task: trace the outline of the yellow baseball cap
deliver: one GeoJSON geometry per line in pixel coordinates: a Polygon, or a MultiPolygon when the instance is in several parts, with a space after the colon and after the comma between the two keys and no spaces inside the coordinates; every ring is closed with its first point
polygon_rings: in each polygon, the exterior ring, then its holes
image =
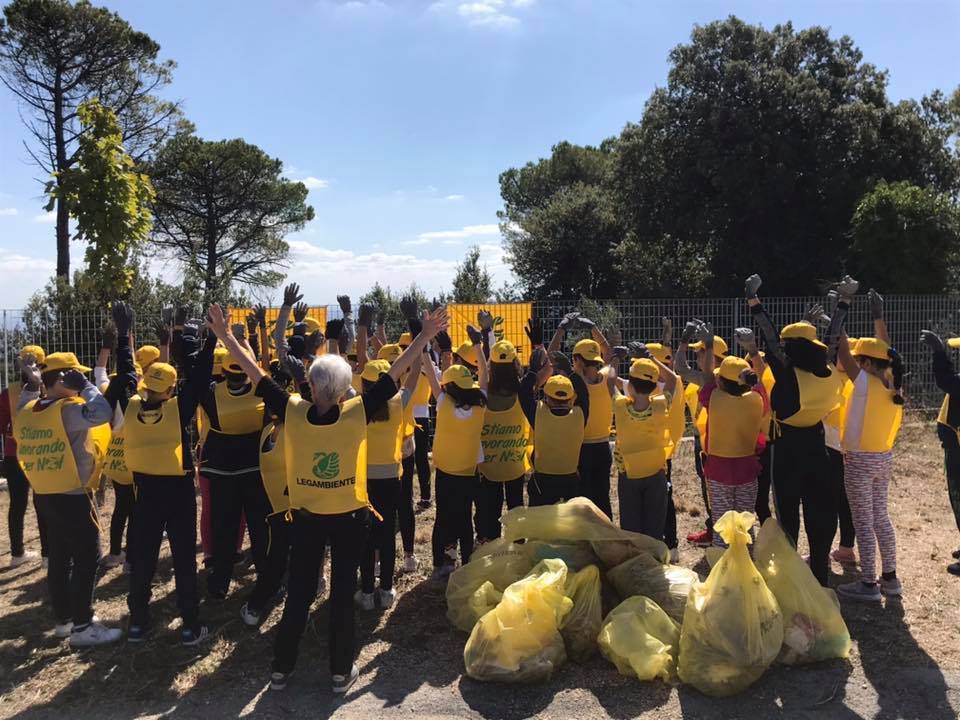
{"type": "Polygon", "coordinates": [[[21,350],[19,356],[22,361],[28,354],[34,356],[37,365],[40,366],[44,363],[46,356],[44,349],[38,345],[26,345],[21,350]]]}
{"type": "Polygon", "coordinates": [[[405,348],[411,344],[413,340],[412,334],[409,332],[403,332],[400,337],[397,344],[402,348],[405,348]]]}
{"type": "Polygon", "coordinates": [[[149,390],[159,393],[165,392],[175,385],[177,381],[177,371],[173,366],[162,362],[155,362],[146,370],[143,380],[142,385],[149,390]]]}
{"type": "Polygon", "coordinates": [[[378,381],[381,375],[389,373],[390,369],[391,363],[384,359],[378,359],[367,362],[361,375],[362,379],[367,381],[374,382],[378,381]]]}
{"type": "Polygon", "coordinates": [[[223,358],[221,365],[222,371],[227,371],[238,374],[243,374],[244,371],[235,358],[228,352],[225,358],[223,358]]]}
{"type": "Polygon", "coordinates": [[[150,345],[145,345],[136,350],[135,355],[135,359],[142,367],[147,368],[152,363],[157,361],[160,357],[160,351],[156,346],[150,345]]]}
{"type": "Polygon", "coordinates": [[[91,368],[81,365],[73,352],[56,352],[46,356],[42,365],[39,366],[43,373],[59,370],[67,370],[74,369],[84,373],[90,372],[91,368]]]}
{"type": "Polygon", "coordinates": [[[477,365],[477,352],[476,348],[471,341],[468,340],[463,343],[454,350],[454,353],[466,362],[472,365],[477,365]]]}
{"type": "Polygon", "coordinates": [[[647,358],[640,358],[633,361],[629,371],[629,376],[632,378],[654,382],[658,381],[660,373],[659,369],[655,362],[647,358]]]}
{"type": "Polygon", "coordinates": [[[394,362],[398,359],[402,352],[402,349],[399,344],[392,344],[385,344],[379,349],[377,357],[378,360],[385,360],[392,364],[394,362]]]}
{"type": "Polygon", "coordinates": [[[954,338],[950,338],[946,340],[946,345],[953,349],[960,349],[960,337],[956,337],[954,338]]]}
{"type": "Polygon", "coordinates": [[[504,364],[511,363],[517,358],[517,354],[515,346],[507,340],[500,340],[491,347],[490,360],[493,363],[502,363],[504,364]]]}
{"type": "Polygon", "coordinates": [[[572,382],[566,376],[560,375],[554,375],[548,379],[544,386],[544,393],[549,397],[556,400],[569,400],[573,398],[575,394],[572,382]]]}
{"type": "Polygon", "coordinates": [[[583,339],[576,343],[573,350],[573,355],[582,357],[585,361],[602,361],[602,357],[599,344],[595,341],[591,339],[583,339]]]}
{"type": "Polygon", "coordinates": [[[226,348],[217,346],[214,350],[212,375],[217,375],[222,374],[223,369],[223,365],[229,355],[229,352],[226,348]]]}
{"type": "Polygon", "coordinates": [[[658,361],[664,364],[669,364],[672,359],[672,353],[670,348],[665,346],[661,343],[646,343],[645,346],[658,361]]]}
{"type": "Polygon", "coordinates": [[[889,360],[889,344],[882,340],[877,338],[868,337],[859,339],[855,348],[851,352],[858,356],[862,356],[882,360],[889,360]]]}
{"type": "Polygon", "coordinates": [[[806,340],[822,348],[826,349],[826,345],[817,339],[817,329],[811,324],[804,321],[794,323],[790,324],[783,328],[780,334],[782,340],[795,339],[799,339],[806,340]]]}
{"type": "Polygon", "coordinates": [[[312,317],[306,317],[303,322],[306,327],[307,334],[310,334],[314,332],[322,329],[319,321],[312,317]]]}
{"type": "Polygon", "coordinates": [[[860,338],[852,338],[848,337],[847,340],[848,344],[851,354],[856,355],[857,353],[856,349],[860,342],[860,338]]]}
{"type": "Polygon", "coordinates": [[[750,366],[747,361],[742,358],[734,356],[730,356],[723,359],[718,371],[719,376],[729,381],[740,383],[740,375],[746,370],[749,370],[750,366]]]}
{"type": "Polygon", "coordinates": [[[474,379],[470,370],[466,367],[462,365],[451,365],[442,373],[441,384],[446,385],[452,383],[465,390],[474,389],[478,389],[479,385],[474,379]]]}
{"type": "MultiPolygon", "coordinates": [[[[726,356],[728,352],[728,345],[722,337],[716,336],[715,335],[713,347],[715,357],[722,358],[726,356]]],[[[689,348],[696,351],[704,348],[704,345],[702,341],[698,341],[689,345],[689,348]]]]}

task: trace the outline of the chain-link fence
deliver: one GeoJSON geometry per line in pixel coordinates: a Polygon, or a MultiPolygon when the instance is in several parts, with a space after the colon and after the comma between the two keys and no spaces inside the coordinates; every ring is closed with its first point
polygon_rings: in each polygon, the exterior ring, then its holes
{"type": "MultiPolygon", "coordinates": [[[[532,313],[543,320],[548,341],[565,313],[575,309],[594,320],[604,331],[619,330],[624,340],[658,341],[662,331],[662,317],[670,318],[678,334],[687,320],[695,317],[712,323],[715,332],[730,343],[732,352],[742,353],[733,340],[733,328],[752,325],[749,310],[742,298],[680,298],[672,299],[537,301],[532,303],[532,313]]],[[[911,406],[929,409],[938,408],[943,398],[933,379],[929,354],[919,343],[920,329],[930,328],[948,337],[960,333],[960,295],[942,296],[886,296],[885,314],[890,336],[907,364],[906,395],[911,406]]],[[[69,350],[75,352],[83,363],[92,366],[99,350],[101,328],[107,319],[107,313],[32,313],[21,310],[0,310],[0,378],[5,386],[14,373],[13,361],[20,347],[28,343],[37,343],[48,351],[69,350]]],[[[812,297],[767,297],[763,303],[776,323],[782,325],[799,320],[808,304],[823,299],[812,297]]],[[[873,326],[865,298],[854,303],[847,324],[850,337],[873,336],[873,326]]],[[[531,308],[531,303],[497,304],[497,311],[507,327],[522,327],[531,308]]],[[[150,319],[138,315],[137,343],[154,342],[150,319]]],[[[325,310],[327,319],[343,316],[338,305],[328,305],[325,310]]]]}

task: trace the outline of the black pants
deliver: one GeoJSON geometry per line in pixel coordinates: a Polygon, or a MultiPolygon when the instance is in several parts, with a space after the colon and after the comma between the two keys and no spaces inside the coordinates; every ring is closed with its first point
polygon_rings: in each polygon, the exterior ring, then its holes
{"type": "Polygon", "coordinates": [[[654,475],[644,478],[629,479],[624,473],[619,474],[618,487],[620,518],[620,527],[625,530],[641,533],[657,539],[663,537],[667,507],[667,482],[665,473],[661,471],[654,475]]]}
{"type": "Polygon", "coordinates": [[[369,594],[374,591],[375,552],[379,550],[380,570],[380,588],[384,590],[392,589],[396,555],[396,524],[397,512],[402,496],[401,480],[395,477],[386,479],[374,478],[367,478],[367,489],[370,502],[375,510],[383,517],[380,521],[374,514],[370,521],[370,531],[360,565],[362,591],[369,594]]]}
{"type": "Polygon", "coordinates": [[[612,455],[609,442],[585,443],[581,446],[578,469],[581,484],[580,495],[588,498],[603,512],[612,520],[612,511],[610,499],[610,475],[612,464],[612,455]]]}
{"type": "Polygon", "coordinates": [[[958,529],[960,531],[960,447],[944,447],[945,466],[949,499],[955,518],[958,529]]]}
{"type": "Polygon", "coordinates": [[[110,554],[115,556],[120,554],[124,547],[124,531],[126,530],[127,541],[126,546],[127,555],[131,555],[129,546],[132,533],[130,529],[133,507],[135,501],[133,484],[127,485],[112,481],[115,499],[111,517],[110,532],[110,554]]]}
{"type": "Polygon", "coordinates": [[[831,484],[834,489],[835,497],[835,503],[838,513],[840,536],[840,545],[849,548],[853,548],[855,543],[855,529],[853,523],[851,510],[845,489],[844,460],[843,453],[828,446],[827,451],[829,457],[831,484]]]}
{"type": "Polygon", "coordinates": [[[827,587],[829,574],[829,552],[837,529],[838,513],[822,425],[805,428],[794,428],[784,424],[772,450],[772,480],[777,516],[786,533],[796,545],[800,528],[800,509],[802,504],[804,526],[810,549],[810,568],[820,584],[827,587]]]}
{"type": "Polygon", "coordinates": [[[529,505],[532,507],[550,505],[569,500],[579,495],[581,485],[579,476],[575,473],[567,475],[557,475],[535,472],[531,477],[528,488],[529,505]]]}
{"type": "MultiPolygon", "coordinates": [[[[25,553],[24,542],[24,524],[30,489],[30,485],[19,464],[16,457],[4,457],[3,462],[3,468],[9,490],[8,528],[10,541],[11,555],[15,557],[21,556],[25,553]]],[[[37,519],[41,545],[41,553],[43,557],[48,557],[47,533],[46,524],[39,512],[36,493],[34,496],[34,506],[37,519]]]]}
{"type": "Polygon", "coordinates": [[[349,675],[355,656],[355,637],[353,593],[362,552],[369,529],[369,510],[363,508],[353,512],[335,515],[317,515],[302,510],[294,511],[291,533],[292,542],[287,596],[282,616],[278,626],[274,652],[273,667],[274,672],[290,673],[295,667],[300,641],[307,623],[309,610],[317,592],[322,554],[320,550],[329,541],[331,549],[331,574],[329,628],[330,674],[349,675]]]}
{"type": "Polygon", "coordinates": [[[429,418],[416,418],[414,435],[415,447],[415,461],[420,493],[420,500],[425,501],[431,500],[431,469],[428,455],[430,448],[430,438],[427,432],[429,418]]]}
{"type": "Polygon", "coordinates": [[[415,514],[413,502],[413,479],[415,468],[415,455],[411,455],[402,459],[401,492],[401,496],[397,511],[397,520],[400,532],[403,549],[406,554],[414,553],[415,529],[415,514]]]}
{"type": "MultiPolygon", "coordinates": [[[[762,525],[771,515],[769,504],[769,500],[771,484],[771,445],[768,443],[760,457],[761,469],[757,479],[758,483],[755,511],[759,522],[762,525]]],[[[841,458],[841,469],[842,467],[842,456],[841,458]]]]}
{"type": "Polygon", "coordinates": [[[436,470],[436,517],[432,537],[432,542],[435,567],[439,567],[453,559],[458,543],[462,565],[468,563],[472,554],[474,544],[472,518],[472,507],[479,484],[479,476],[455,476],[436,470]]]}
{"type": "Polygon", "coordinates": [[[265,561],[257,570],[256,583],[247,600],[248,608],[262,614],[281,589],[287,569],[290,549],[290,524],[286,519],[284,512],[269,515],[266,519],[268,538],[265,561]]]}
{"type": "Polygon", "coordinates": [[[703,467],[702,448],[700,436],[694,433],[694,459],[695,471],[700,482],[702,497],[706,514],[705,523],[706,529],[713,533],[713,520],[708,487],[703,467]]]}
{"type": "Polygon", "coordinates": [[[663,537],[665,543],[669,549],[674,549],[678,547],[676,508],[673,497],[672,472],[672,459],[668,459],[666,466],[667,494],[667,506],[663,537]]]}
{"type": "Polygon", "coordinates": [[[211,509],[211,525],[213,536],[213,558],[212,569],[207,578],[208,591],[215,596],[226,596],[233,575],[241,515],[245,515],[255,567],[258,575],[266,570],[267,547],[269,540],[269,530],[266,519],[272,510],[259,472],[255,471],[236,476],[206,475],[209,481],[211,509]]]}
{"type": "Polygon", "coordinates": [[[136,495],[131,524],[133,534],[130,588],[128,599],[131,625],[144,627],[149,624],[149,603],[152,593],[152,582],[157,566],[164,530],[166,531],[174,567],[177,606],[186,628],[196,628],[199,621],[199,601],[196,559],[197,511],[193,472],[180,476],[158,476],[135,473],[134,480],[136,495]]]}
{"type": "Polygon", "coordinates": [[[524,476],[505,482],[497,482],[481,476],[477,492],[474,521],[478,543],[483,543],[501,537],[500,519],[503,511],[504,500],[508,510],[523,505],[524,500],[523,496],[524,476]]]}
{"type": "Polygon", "coordinates": [[[48,528],[49,553],[47,578],[51,601],[57,622],[61,624],[72,620],[75,626],[81,626],[90,622],[93,614],[92,607],[96,575],[100,557],[99,531],[95,519],[92,498],[85,494],[48,494],[34,495],[37,508],[48,528]]]}

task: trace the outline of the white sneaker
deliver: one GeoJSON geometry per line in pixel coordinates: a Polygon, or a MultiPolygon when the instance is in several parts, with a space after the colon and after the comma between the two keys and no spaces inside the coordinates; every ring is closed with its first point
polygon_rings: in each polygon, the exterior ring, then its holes
{"type": "Polygon", "coordinates": [[[416,572],[419,566],[419,562],[416,556],[412,554],[407,554],[404,558],[402,569],[404,573],[412,573],[416,572]]]}
{"type": "MultiPolygon", "coordinates": [[[[9,566],[11,569],[19,567],[33,561],[38,557],[35,552],[25,551],[21,556],[11,556],[9,566]]],[[[47,561],[44,558],[44,563],[47,561]]],[[[46,567],[45,563],[43,567],[46,567]]]]}
{"type": "Polygon", "coordinates": [[[336,694],[345,694],[355,682],[359,676],[359,670],[356,664],[352,664],[350,675],[332,675],[332,691],[336,694]]]}
{"type": "Polygon", "coordinates": [[[116,555],[110,554],[103,557],[100,562],[101,567],[109,569],[117,567],[125,563],[125,553],[122,551],[116,555]]]}
{"type": "Polygon", "coordinates": [[[246,602],[241,609],[241,618],[245,625],[252,627],[256,627],[260,622],[260,614],[250,609],[246,602]]]}
{"type": "Polygon", "coordinates": [[[381,608],[384,609],[390,608],[393,604],[396,596],[396,590],[391,588],[390,590],[378,589],[377,594],[381,608]]]}
{"type": "Polygon", "coordinates": [[[123,636],[123,632],[119,629],[113,628],[109,628],[97,622],[91,622],[81,631],[73,630],[70,637],[70,643],[71,647],[88,647],[106,644],[118,641],[123,636]]]}
{"type": "Polygon", "coordinates": [[[679,552],[678,548],[671,548],[670,551],[670,562],[673,564],[678,564],[680,560],[679,552]]]}
{"type": "Polygon", "coordinates": [[[374,593],[364,593],[358,590],[354,596],[354,602],[359,609],[367,611],[372,610],[375,608],[374,593]]]}
{"type": "Polygon", "coordinates": [[[57,639],[65,639],[71,636],[73,625],[73,621],[68,621],[65,623],[57,624],[54,629],[54,634],[57,639]]]}

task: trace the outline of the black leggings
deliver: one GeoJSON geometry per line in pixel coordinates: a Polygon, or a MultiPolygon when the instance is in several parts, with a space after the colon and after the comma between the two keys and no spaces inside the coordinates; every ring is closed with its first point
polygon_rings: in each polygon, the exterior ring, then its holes
{"type": "Polygon", "coordinates": [[[612,520],[612,511],[610,499],[610,476],[612,464],[612,455],[609,442],[604,442],[585,443],[581,446],[578,469],[581,485],[580,494],[589,499],[605,514],[612,520]]]}
{"type": "Polygon", "coordinates": [[[400,503],[402,492],[400,478],[368,478],[367,485],[369,500],[376,512],[382,516],[382,520],[377,519],[376,514],[371,514],[370,531],[360,563],[361,583],[362,591],[368,594],[373,593],[375,580],[374,574],[375,562],[375,553],[379,550],[380,572],[380,587],[383,591],[392,589],[396,551],[396,526],[397,510],[400,503]]]}
{"type": "Polygon", "coordinates": [[[771,484],[771,469],[770,465],[771,449],[771,445],[768,443],[760,457],[761,470],[757,480],[758,480],[757,498],[755,508],[758,520],[761,525],[771,516],[769,504],[769,500],[771,484]]]}
{"type": "MultiPolygon", "coordinates": [[[[3,462],[4,475],[7,480],[9,494],[8,525],[11,553],[15,558],[24,555],[24,522],[30,491],[30,485],[19,464],[16,457],[4,457],[3,462]]],[[[46,522],[37,508],[36,495],[34,493],[34,506],[37,519],[41,548],[41,555],[46,558],[48,554],[46,522]]]]}
{"type": "Polygon", "coordinates": [[[838,515],[840,534],[840,545],[847,548],[853,548],[855,543],[855,529],[853,523],[851,510],[845,489],[844,460],[843,453],[828,446],[827,451],[829,457],[831,482],[835,492],[835,503],[838,510],[838,515]]]}
{"type": "Polygon", "coordinates": [[[115,498],[114,506],[111,517],[110,530],[110,555],[118,556],[124,548],[124,532],[126,528],[126,555],[131,555],[129,548],[130,539],[133,534],[128,526],[132,520],[132,513],[135,500],[133,484],[127,485],[112,481],[115,498]]]}
{"type": "Polygon", "coordinates": [[[694,437],[694,459],[695,471],[700,482],[702,496],[706,515],[705,522],[706,529],[711,533],[713,532],[713,522],[709,491],[703,467],[702,446],[699,434],[695,432],[694,437]]]}
{"type": "Polygon", "coordinates": [[[420,501],[431,501],[431,469],[428,455],[430,448],[430,438],[427,432],[429,418],[416,418],[414,435],[415,447],[415,461],[420,493],[420,501]]]}
{"type": "Polygon", "coordinates": [[[955,517],[955,521],[960,531],[960,448],[956,447],[945,447],[944,449],[947,484],[949,500],[955,517]]]}
{"type": "Polygon", "coordinates": [[[401,495],[397,510],[397,520],[401,537],[404,554],[413,554],[415,537],[415,514],[413,502],[413,478],[415,470],[415,456],[411,455],[402,459],[401,495]]]}
{"type": "Polygon", "coordinates": [[[503,511],[504,500],[508,510],[523,505],[524,476],[505,482],[500,482],[489,480],[481,475],[476,501],[476,509],[474,519],[478,543],[483,543],[501,537],[500,519],[503,511]]]}
{"type": "Polygon", "coordinates": [[[580,484],[580,479],[577,473],[562,475],[547,474],[535,472],[531,477],[528,486],[529,505],[532,507],[550,505],[570,500],[578,495],[580,484]]]}
{"type": "Polygon", "coordinates": [[[672,550],[678,548],[677,525],[677,520],[676,509],[673,497],[672,472],[672,459],[668,459],[666,466],[667,492],[667,509],[664,530],[663,539],[668,548],[672,550]]]}
{"type": "Polygon", "coordinates": [[[462,565],[468,563],[472,554],[474,544],[471,511],[479,483],[478,475],[466,476],[451,475],[437,469],[436,474],[436,517],[433,531],[432,542],[435,568],[455,559],[456,548],[459,544],[462,565]]]}

